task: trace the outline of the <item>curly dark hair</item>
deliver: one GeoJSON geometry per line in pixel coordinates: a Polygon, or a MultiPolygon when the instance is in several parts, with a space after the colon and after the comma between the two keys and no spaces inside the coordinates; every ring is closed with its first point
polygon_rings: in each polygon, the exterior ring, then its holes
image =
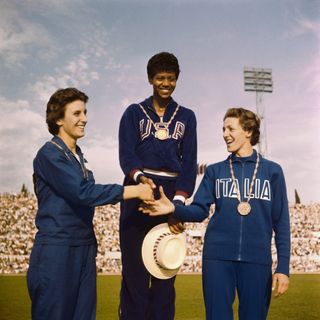
{"type": "Polygon", "coordinates": [[[161,52],[151,57],[147,65],[147,70],[148,78],[151,79],[158,73],[161,72],[174,72],[176,76],[176,79],[178,79],[180,72],[180,70],[178,60],[172,53],[166,52],[161,52]]]}
{"type": "Polygon", "coordinates": [[[249,110],[242,108],[232,108],[228,109],[223,119],[224,120],[229,117],[234,118],[238,118],[241,126],[243,130],[247,131],[252,132],[250,142],[252,146],[256,145],[259,141],[260,135],[260,118],[253,112],[249,110]]]}
{"type": "Polygon", "coordinates": [[[65,111],[65,106],[70,103],[79,100],[87,104],[88,98],[89,100],[88,96],[84,93],[75,88],[67,88],[63,89],[58,89],[50,98],[47,104],[46,115],[46,124],[47,122],[49,132],[54,135],[58,134],[59,130],[59,127],[56,122],[64,117],[65,111]]]}

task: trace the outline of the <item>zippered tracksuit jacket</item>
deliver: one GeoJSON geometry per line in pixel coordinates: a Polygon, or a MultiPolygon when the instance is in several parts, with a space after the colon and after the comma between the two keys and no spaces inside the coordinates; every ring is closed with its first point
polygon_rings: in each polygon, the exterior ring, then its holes
{"type": "Polygon", "coordinates": [[[232,319],[232,304],[234,297],[235,288],[237,288],[240,302],[239,311],[240,320],[255,320],[266,319],[271,293],[271,266],[272,262],[271,249],[272,236],[274,231],[277,254],[277,266],[275,272],[289,275],[290,243],[290,233],[288,203],[284,176],[281,167],[276,163],[261,157],[250,201],[251,211],[248,216],[241,216],[237,211],[238,200],[236,190],[230,173],[229,158],[231,157],[237,186],[240,190],[242,202],[247,200],[257,157],[257,153],[254,149],[252,156],[240,158],[232,154],[224,161],[208,166],[201,183],[190,206],[175,205],[174,217],[184,222],[200,222],[208,217],[211,204],[215,204],[215,212],[209,222],[205,235],[203,253],[203,282],[207,319],[227,320],[232,319]],[[259,268],[263,270],[258,272],[259,268]]]}
{"type": "MultiPolygon", "coordinates": [[[[165,140],[160,140],[155,137],[155,129],[151,122],[138,104],[132,104],[125,111],[120,122],[119,133],[119,154],[120,164],[125,176],[124,185],[137,183],[142,174],[152,179],[157,186],[162,185],[169,198],[181,203],[181,197],[186,198],[191,196],[195,185],[197,157],[196,120],[194,112],[181,105],[169,127],[169,137],[165,140]]],[[[120,300],[120,320],[143,320],[147,319],[158,320],[170,320],[174,318],[174,307],[175,301],[174,278],[163,280],[157,279],[151,276],[143,264],[141,250],[143,240],[148,231],[156,225],[167,221],[168,217],[149,217],[138,211],[140,200],[133,199],[121,202],[120,230],[120,244],[122,256],[122,280],[120,300]]],[[[152,96],[140,103],[154,123],[162,121],[153,108],[152,96]]],[[[177,103],[171,98],[163,117],[163,122],[169,122],[177,107],[177,103]]]]}
{"type": "Polygon", "coordinates": [[[52,140],[46,143],[38,152],[34,160],[34,174],[35,190],[38,202],[38,209],[35,221],[38,230],[35,239],[27,275],[28,290],[32,301],[32,319],[61,320],[88,320],[95,319],[96,309],[96,240],[92,223],[94,212],[94,207],[106,204],[114,204],[122,199],[123,191],[123,186],[114,184],[106,185],[96,184],[92,172],[87,169],[83,155],[78,146],[76,151],[79,159],[72,153],[58,136],[54,136],[52,140]]]}

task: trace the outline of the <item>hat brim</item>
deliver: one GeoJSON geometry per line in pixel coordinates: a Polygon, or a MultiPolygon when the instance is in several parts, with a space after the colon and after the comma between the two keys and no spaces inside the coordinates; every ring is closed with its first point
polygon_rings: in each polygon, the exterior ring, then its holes
{"type": "Polygon", "coordinates": [[[178,272],[181,266],[175,269],[165,269],[157,264],[153,257],[153,251],[155,242],[162,234],[166,233],[170,233],[178,237],[182,238],[184,244],[186,243],[184,234],[180,233],[181,234],[175,234],[171,233],[169,228],[168,223],[163,223],[158,225],[151,229],[145,237],[142,246],[142,258],[145,266],[149,273],[155,277],[159,279],[168,279],[174,277],[178,272]]]}

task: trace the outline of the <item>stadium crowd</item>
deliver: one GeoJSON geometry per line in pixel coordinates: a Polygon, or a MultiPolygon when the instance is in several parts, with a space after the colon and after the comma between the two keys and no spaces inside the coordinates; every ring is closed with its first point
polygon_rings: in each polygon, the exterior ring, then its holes
{"type": "MultiPolygon", "coordinates": [[[[28,267],[28,261],[36,229],[34,220],[37,208],[37,204],[35,196],[25,191],[18,194],[0,194],[0,274],[10,274],[25,273],[28,267]]],[[[292,241],[291,272],[320,272],[320,203],[314,203],[309,205],[296,204],[290,206],[292,241]]],[[[97,267],[99,273],[119,273],[121,269],[121,257],[119,243],[119,231],[118,227],[119,215],[119,205],[108,205],[96,208],[94,222],[98,245],[97,267]]],[[[196,273],[201,272],[201,257],[204,232],[209,219],[200,224],[192,223],[186,223],[187,247],[187,256],[180,273],[196,273]]],[[[273,256],[276,261],[275,249],[273,245],[273,256]]],[[[214,208],[212,208],[212,214],[214,214],[214,208]]]]}

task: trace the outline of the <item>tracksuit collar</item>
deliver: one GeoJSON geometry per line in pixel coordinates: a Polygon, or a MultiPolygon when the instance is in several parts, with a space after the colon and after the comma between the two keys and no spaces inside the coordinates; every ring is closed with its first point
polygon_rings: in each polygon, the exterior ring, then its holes
{"type": "MultiPolygon", "coordinates": [[[[53,141],[61,147],[64,151],[65,152],[68,154],[72,154],[73,155],[72,151],[70,150],[64,142],[59,136],[55,135],[52,139],[52,141],[53,141]]],[[[77,144],[76,147],[76,151],[78,155],[82,155],[82,153],[79,148],[77,144]]]]}
{"type": "MultiPolygon", "coordinates": [[[[151,96],[144,101],[143,101],[142,105],[150,110],[155,113],[156,113],[153,105],[153,96],[151,96]]],[[[166,108],[165,114],[168,111],[175,110],[177,104],[171,96],[170,99],[170,100],[166,108]]]]}
{"type": "MultiPolygon", "coordinates": [[[[229,161],[230,156],[233,162],[256,162],[257,158],[257,152],[254,148],[253,150],[253,152],[250,156],[246,157],[238,157],[233,153],[230,154],[226,160],[227,161],[229,161]]],[[[261,160],[261,156],[260,154],[260,158],[261,160]]]]}

